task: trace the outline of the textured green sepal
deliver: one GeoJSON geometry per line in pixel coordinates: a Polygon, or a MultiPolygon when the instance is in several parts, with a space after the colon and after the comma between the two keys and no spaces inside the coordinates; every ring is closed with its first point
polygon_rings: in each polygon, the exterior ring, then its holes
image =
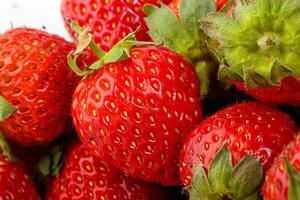
{"type": "Polygon", "coordinates": [[[262,181],[263,174],[262,167],[260,161],[256,159],[249,155],[245,156],[242,160],[233,167],[231,155],[225,143],[213,159],[209,167],[207,174],[201,165],[194,167],[194,175],[192,179],[192,183],[188,190],[190,194],[190,199],[197,200],[195,199],[212,200],[228,199],[235,200],[260,200],[260,189],[262,181]]]}
{"type": "Polygon", "coordinates": [[[194,42],[192,36],[185,30],[183,26],[172,12],[164,4],[159,8],[153,5],[146,5],[144,8],[145,13],[148,15],[145,20],[146,23],[149,28],[149,34],[154,41],[159,42],[163,42],[164,45],[182,55],[185,55],[188,49],[192,47],[194,42]]]}
{"type": "Polygon", "coordinates": [[[60,140],[60,142],[56,144],[52,144],[47,151],[42,157],[42,158],[39,163],[38,168],[38,170],[44,178],[50,175],[53,176],[57,176],[59,175],[59,171],[63,163],[63,156],[64,146],[62,142],[60,140]]]}
{"type": "Polygon", "coordinates": [[[296,170],[287,159],[283,159],[285,160],[286,168],[289,179],[288,200],[299,200],[300,198],[300,176],[296,170]]]}
{"type": "Polygon", "coordinates": [[[229,182],[229,186],[234,192],[235,190],[235,194],[234,194],[236,199],[242,199],[246,197],[244,196],[248,196],[259,189],[261,185],[263,177],[263,172],[260,161],[258,159],[254,159],[251,155],[247,155],[235,166],[230,177],[229,182]]]}
{"type": "Polygon", "coordinates": [[[15,111],[15,110],[3,96],[0,96],[0,121],[4,120],[11,116],[15,111]]]}
{"type": "Polygon", "coordinates": [[[211,13],[201,20],[201,28],[212,38],[219,41],[223,50],[226,63],[236,74],[241,77],[248,87],[263,87],[272,85],[276,86],[280,85],[281,81],[284,77],[291,76],[300,79],[300,0],[256,0],[255,4],[251,0],[246,1],[239,1],[238,5],[235,11],[233,18],[228,17],[223,13],[211,13]]]}
{"type": "Polygon", "coordinates": [[[4,155],[6,157],[11,161],[16,161],[16,159],[12,154],[9,146],[6,140],[5,139],[4,135],[1,132],[0,135],[0,154],[4,155]]]}
{"type": "Polygon", "coordinates": [[[190,188],[188,188],[188,191],[190,196],[190,200],[197,200],[199,199],[208,200],[212,199],[213,195],[213,192],[210,184],[205,171],[202,166],[197,165],[197,166],[194,167],[194,175],[192,180],[192,184],[190,188]]]}
{"type": "Polygon", "coordinates": [[[159,8],[155,6],[151,5],[146,5],[144,9],[147,16],[145,20],[147,25],[149,28],[149,35],[157,42],[163,42],[165,46],[170,48],[180,54],[184,56],[189,60],[188,56],[190,49],[198,48],[204,45],[204,43],[207,38],[199,28],[199,20],[207,14],[207,13],[215,11],[215,6],[213,1],[209,0],[181,0],[179,7],[179,20],[164,4],[159,8]]]}
{"type": "Polygon", "coordinates": [[[225,144],[224,144],[220,151],[218,152],[212,161],[209,167],[208,174],[208,178],[212,186],[214,193],[218,194],[227,193],[230,191],[229,186],[227,183],[230,178],[231,174],[233,170],[232,161],[230,153],[227,148],[225,144]]]}

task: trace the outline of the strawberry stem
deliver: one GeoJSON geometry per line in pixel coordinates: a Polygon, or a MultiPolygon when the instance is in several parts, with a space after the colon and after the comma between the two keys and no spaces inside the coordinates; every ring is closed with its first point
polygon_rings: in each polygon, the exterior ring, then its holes
{"type": "Polygon", "coordinates": [[[100,69],[106,64],[130,57],[130,49],[135,46],[154,45],[161,45],[153,42],[149,42],[137,41],[136,42],[135,35],[142,27],[139,27],[133,32],[129,34],[117,43],[110,51],[106,52],[96,45],[92,38],[91,32],[88,28],[82,29],[76,22],[70,21],[70,26],[78,33],[77,44],[77,49],[73,52],[68,55],[68,63],[71,69],[79,76],[86,76],[90,74],[95,70],[100,69]],[[84,71],[80,69],[77,64],[77,60],[79,56],[88,46],[94,52],[99,59],[90,66],[85,68],[84,71]]]}
{"type": "MultiPolygon", "coordinates": [[[[79,26],[79,24],[74,21],[69,20],[70,27],[78,33],[79,37],[78,37],[77,42],[77,45],[82,42],[81,41],[78,41],[79,40],[83,38],[79,36],[82,36],[83,36],[87,34],[90,36],[92,36],[89,28],[83,29],[79,26]]],[[[105,54],[105,53],[95,42],[91,37],[89,42],[88,40],[87,46],[85,47],[89,46],[91,49],[99,59],[103,57],[105,54]]],[[[76,54],[79,53],[81,52],[76,52],[76,54]]]]}

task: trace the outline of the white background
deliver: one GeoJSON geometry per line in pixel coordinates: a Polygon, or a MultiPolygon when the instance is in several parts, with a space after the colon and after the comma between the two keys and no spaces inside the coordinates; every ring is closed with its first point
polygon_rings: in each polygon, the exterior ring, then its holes
{"type": "Polygon", "coordinates": [[[0,34],[6,31],[12,27],[17,27],[24,26],[34,28],[42,29],[43,26],[45,26],[47,32],[58,34],[62,36],[68,40],[70,40],[70,38],[64,27],[62,17],[60,11],[60,6],[61,0],[0,0],[0,34]]]}

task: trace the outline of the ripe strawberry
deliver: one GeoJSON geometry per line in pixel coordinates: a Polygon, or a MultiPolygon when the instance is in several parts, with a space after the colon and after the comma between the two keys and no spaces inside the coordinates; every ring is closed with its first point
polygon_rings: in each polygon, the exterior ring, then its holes
{"type": "Polygon", "coordinates": [[[294,47],[298,45],[297,40],[300,31],[299,27],[300,17],[297,13],[297,9],[300,4],[298,0],[287,1],[283,0],[272,0],[268,1],[262,0],[248,0],[246,1],[241,1],[235,10],[234,16],[230,17],[222,13],[215,13],[207,15],[202,21],[201,26],[204,31],[212,38],[218,41],[221,46],[220,52],[224,54],[224,64],[219,73],[220,77],[228,79],[236,84],[238,88],[264,102],[274,104],[286,104],[294,106],[300,106],[300,81],[299,68],[300,56],[294,47]]]}
{"type": "Polygon", "coordinates": [[[275,105],[278,104],[283,104],[295,106],[299,106],[300,104],[300,81],[296,79],[291,76],[282,79],[280,87],[254,88],[256,89],[248,88],[246,87],[244,83],[236,83],[237,88],[253,96],[257,99],[266,103],[275,105]]]}
{"type": "MultiPolygon", "coordinates": [[[[75,36],[75,32],[71,30],[68,23],[68,19],[70,19],[78,22],[80,26],[88,26],[92,31],[95,40],[102,49],[106,51],[112,48],[120,40],[141,26],[141,30],[137,34],[137,39],[142,41],[151,40],[147,33],[147,27],[143,21],[144,16],[143,7],[146,3],[158,5],[162,2],[159,0],[137,0],[133,1],[123,0],[112,0],[104,1],[94,0],[90,1],[82,0],[62,0],[61,9],[62,14],[65,20],[65,24],[68,30],[73,37],[75,36]]],[[[170,0],[166,0],[162,1],[167,4],[170,0]]]]}
{"type": "Polygon", "coordinates": [[[39,195],[33,183],[32,182],[26,174],[25,170],[21,166],[16,163],[9,161],[7,157],[0,155],[0,186],[1,184],[0,191],[0,199],[15,200],[13,199],[24,200],[40,200],[39,195]]]}
{"type": "MultiPolygon", "coordinates": [[[[3,120],[3,115],[0,124],[0,129],[6,137],[22,145],[36,145],[48,143],[65,132],[67,127],[67,122],[70,116],[70,99],[74,89],[79,80],[73,72],[69,69],[66,57],[70,50],[74,49],[74,45],[57,36],[38,30],[25,28],[17,28],[9,31],[0,36],[0,95],[5,98],[8,102],[15,110],[7,119],[3,120]]],[[[6,102],[1,97],[1,101],[2,107],[6,102]]],[[[6,106],[11,107],[7,104],[6,106]]]]}
{"type": "Polygon", "coordinates": [[[0,186],[1,184],[0,191],[0,199],[7,200],[12,200],[16,199],[21,200],[40,200],[39,195],[36,188],[33,183],[29,178],[26,173],[24,168],[18,163],[12,161],[10,153],[7,145],[4,140],[3,136],[0,133],[0,186]]]}
{"type": "Polygon", "coordinates": [[[275,160],[271,168],[267,173],[266,179],[263,186],[263,192],[264,200],[296,200],[300,198],[299,193],[293,193],[299,189],[299,175],[300,169],[299,165],[300,159],[300,136],[298,135],[283,151],[275,160]],[[288,166],[286,161],[289,161],[288,166]]]}
{"type": "Polygon", "coordinates": [[[257,199],[263,174],[271,165],[275,156],[280,153],[284,145],[288,144],[293,138],[293,134],[297,131],[297,127],[294,121],[287,115],[273,108],[254,102],[237,104],[219,111],[200,124],[191,134],[186,137],[181,154],[180,163],[180,172],[182,183],[189,188],[192,199],[215,199],[211,195],[226,197],[230,199],[244,199],[250,195],[253,195],[253,199],[257,199]],[[207,188],[206,192],[202,193],[205,186],[207,188]],[[202,178],[205,177],[208,172],[208,179],[202,178]],[[194,194],[195,190],[200,191],[194,194]],[[210,185],[206,185],[209,181],[210,185]]]}
{"type": "Polygon", "coordinates": [[[122,56],[123,60],[116,59],[114,63],[109,59],[108,63],[92,73],[87,71],[89,75],[80,82],[73,96],[72,115],[75,127],[83,143],[89,146],[95,154],[114,167],[122,170],[128,175],[148,181],[159,182],[165,185],[175,185],[179,183],[177,174],[178,168],[176,163],[183,139],[202,118],[201,106],[198,92],[199,88],[197,77],[191,65],[180,56],[169,49],[158,46],[152,46],[136,47],[130,50],[122,48],[137,41],[125,40],[118,44],[98,62],[94,66],[99,67],[99,63],[106,63],[105,58],[110,58],[118,55],[122,56]]]}
{"type": "Polygon", "coordinates": [[[67,200],[72,199],[83,200],[94,199],[105,200],[115,199],[138,200],[156,200],[163,199],[163,190],[157,185],[140,181],[127,176],[109,166],[105,161],[91,155],[88,148],[78,142],[73,142],[67,149],[65,156],[63,167],[61,168],[59,176],[49,181],[48,189],[45,200],[67,200]]]}

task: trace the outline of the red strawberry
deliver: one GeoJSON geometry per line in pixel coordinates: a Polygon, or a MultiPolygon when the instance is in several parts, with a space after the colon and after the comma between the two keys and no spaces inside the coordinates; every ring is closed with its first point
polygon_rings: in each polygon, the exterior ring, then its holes
{"type": "Polygon", "coordinates": [[[300,56],[295,48],[300,32],[299,26],[300,18],[297,12],[299,1],[295,0],[290,1],[278,0],[265,1],[265,0],[249,0],[245,1],[241,1],[235,10],[234,16],[231,18],[222,13],[215,13],[207,15],[202,21],[201,26],[204,31],[212,38],[216,40],[220,43],[225,63],[221,67],[219,73],[220,77],[236,83],[237,87],[247,93],[264,102],[274,104],[286,104],[294,106],[300,106],[300,81],[299,68],[300,56]]]}
{"type": "Polygon", "coordinates": [[[219,111],[200,124],[191,134],[186,137],[181,154],[180,165],[180,171],[181,179],[185,186],[190,188],[190,195],[196,199],[213,199],[210,195],[222,196],[231,199],[244,199],[250,194],[256,196],[258,191],[263,174],[271,165],[275,156],[280,153],[284,145],[288,144],[293,138],[294,133],[298,130],[294,121],[287,115],[273,108],[257,103],[240,103],[219,111]],[[203,170],[208,173],[208,180],[210,185],[206,184],[205,180],[206,175],[203,170]],[[202,186],[209,187],[206,193],[201,190],[202,186]],[[194,193],[198,189],[202,192],[194,193]],[[198,177],[202,174],[202,180],[198,177]],[[252,157],[259,159],[259,162],[252,157]],[[261,163],[263,168],[262,172],[261,163]],[[226,145],[222,148],[225,143],[226,145]]]}
{"type": "Polygon", "coordinates": [[[275,105],[278,104],[285,104],[295,106],[299,106],[300,104],[300,81],[296,79],[291,76],[290,76],[283,79],[282,79],[280,87],[255,88],[255,89],[245,87],[245,83],[236,83],[237,88],[253,96],[257,99],[264,102],[275,105]]]}
{"type": "Polygon", "coordinates": [[[163,199],[164,194],[160,187],[154,184],[146,183],[127,176],[109,166],[105,161],[91,155],[88,148],[78,142],[74,142],[69,146],[65,155],[63,167],[61,169],[58,177],[51,180],[48,186],[48,190],[46,194],[46,200],[67,200],[71,199],[84,200],[92,199],[107,200],[113,199],[140,200],[156,200],[163,199]]]}
{"type": "MultiPolygon", "coordinates": [[[[9,31],[0,36],[0,93],[16,111],[8,118],[0,122],[0,129],[6,137],[22,145],[35,145],[48,143],[65,132],[67,127],[67,122],[70,116],[70,100],[74,89],[79,80],[72,71],[68,68],[67,57],[69,51],[73,49],[74,45],[57,36],[49,34],[39,30],[23,28],[17,28],[9,31]]],[[[2,107],[6,101],[1,99],[2,107]]]]}
{"type": "Polygon", "coordinates": [[[16,163],[9,161],[7,157],[0,155],[0,186],[1,184],[0,191],[0,199],[15,200],[13,199],[24,200],[40,200],[39,195],[33,183],[32,182],[26,174],[25,170],[21,166],[16,163]]]}
{"type": "MultiPolygon", "coordinates": [[[[75,36],[75,32],[70,29],[68,23],[68,19],[70,19],[78,22],[80,26],[89,26],[92,31],[95,40],[102,49],[106,51],[110,49],[119,41],[127,35],[135,30],[141,25],[141,30],[137,34],[137,39],[145,41],[150,39],[147,33],[147,27],[143,21],[144,16],[143,7],[146,3],[159,5],[161,1],[159,0],[111,0],[103,1],[105,0],[93,0],[89,1],[83,0],[62,0],[61,11],[65,21],[66,26],[72,36],[75,36]]],[[[170,0],[166,0],[162,1],[167,4],[170,0]]]]}
{"type": "Polygon", "coordinates": [[[33,183],[29,178],[26,173],[25,169],[18,163],[12,161],[12,159],[9,148],[4,140],[3,136],[0,133],[0,186],[1,184],[0,191],[0,199],[7,200],[40,200],[39,195],[37,190],[33,183]]]}
{"type": "MultiPolygon", "coordinates": [[[[151,46],[137,47],[129,50],[122,47],[137,42],[126,40],[117,45],[100,60],[100,64],[106,62],[105,58],[114,58],[116,54],[122,56],[123,60],[116,59],[114,63],[109,59],[108,64],[90,74],[92,70],[86,71],[89,75],[80,82],[73,96],[72,114],[75,127],[83,143],[88,146],[100,157],[114,167],[122,170],[128,175],[148,181],[159,182],[165,185],[175,185],[179,183],[177,173],[178,173],[177,160],[183,138],[202,119],[201,105],[199,95],[199,87],[198,80],[192,66],[176,53],[166,48],[158,46],[151,46]]],[[[89,69],[100,68],[98,62],[89,69]]]]}
{"type": "Polygon", "coordinates": [[[298,190],[300,185],[299,181],[300,165],[300,136],[298,135],[283,151],[275,160],[271,168],[267,173],[266,179],[263,188],[263,192],[264,200],[296,200],[300,198],[299,193],[296,196],[295,189],[298,190]],[[289,161],[288,166],[286,161],[289,161]]]}

